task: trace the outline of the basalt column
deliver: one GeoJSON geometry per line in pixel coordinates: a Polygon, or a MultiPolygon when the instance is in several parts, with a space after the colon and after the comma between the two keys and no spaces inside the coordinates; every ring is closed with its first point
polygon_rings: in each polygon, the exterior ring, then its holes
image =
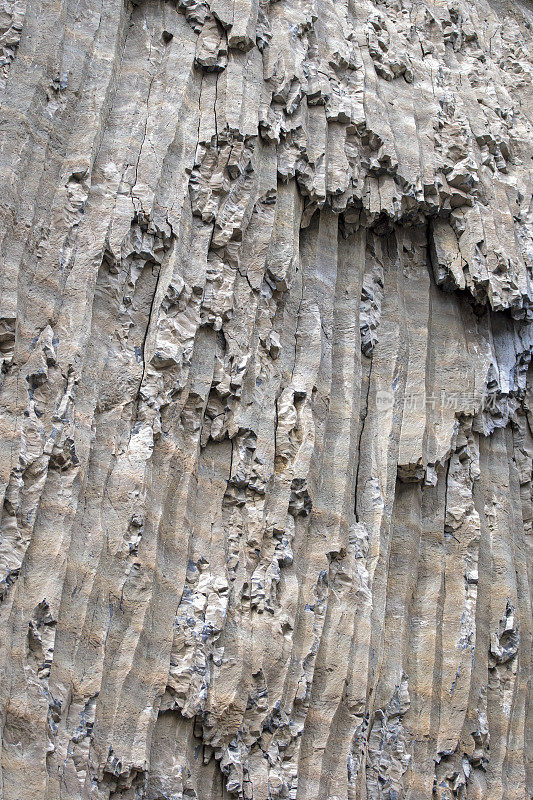
{"type": "Polygon", "coordinates": [[[531,800],[533,793],[532,603],[533,313],[533,5],[521,0],[0,0],[0,800],[531,800]]]}

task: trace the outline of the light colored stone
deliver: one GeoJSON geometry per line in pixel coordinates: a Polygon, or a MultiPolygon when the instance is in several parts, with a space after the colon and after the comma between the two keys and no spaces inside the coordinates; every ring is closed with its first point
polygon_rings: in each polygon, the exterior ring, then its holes
{"type": "Polygon", "coordinates": [[[110,0],[108,4],[0,0],[0,488],[0,800],[522,800],[533,796],[531,553],[533,426],[530,361],[533,350],[532,9],[526,0],[362,0],[357,4],[327,0],[110,0]]]}

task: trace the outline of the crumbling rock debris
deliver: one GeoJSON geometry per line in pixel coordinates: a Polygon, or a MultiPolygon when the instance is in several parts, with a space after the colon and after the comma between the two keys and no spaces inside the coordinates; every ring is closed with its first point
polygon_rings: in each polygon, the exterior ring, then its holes
{"type": "Polygon", "coordinates": [[[533,420],[531,357],[533,351],[532,10],[528,0],[269,0],[123,0],[46,3],[3,0],[0,4],[0,427],[0,795],[3,800],[518,800],[533,797],[531,573],[533,420]]]}

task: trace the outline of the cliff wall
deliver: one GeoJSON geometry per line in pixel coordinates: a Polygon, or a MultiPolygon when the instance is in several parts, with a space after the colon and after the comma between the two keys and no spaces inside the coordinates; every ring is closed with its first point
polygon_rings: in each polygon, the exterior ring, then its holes
{"type": "Polygon", "coordinates": [[[529,2],[414,0],[177,0],[0,0],[0,381],[0,711],[2,800],[522,800],[533,797],[532,618],[532,508],[533,187],[533,8],[529,2]]]}

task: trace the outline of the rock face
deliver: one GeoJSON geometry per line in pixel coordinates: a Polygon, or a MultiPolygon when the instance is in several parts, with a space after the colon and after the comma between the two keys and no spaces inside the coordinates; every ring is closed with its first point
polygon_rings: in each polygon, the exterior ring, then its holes
{"type": "Polygon", "coordinates": [[[137,0],[1,0],[0,281],[1,429],[0,658],[1,800],[403,800],[524,800],[533,796],[532,608],[532,456],[533,246],[532,5],[501,0],[137,0]]]}

